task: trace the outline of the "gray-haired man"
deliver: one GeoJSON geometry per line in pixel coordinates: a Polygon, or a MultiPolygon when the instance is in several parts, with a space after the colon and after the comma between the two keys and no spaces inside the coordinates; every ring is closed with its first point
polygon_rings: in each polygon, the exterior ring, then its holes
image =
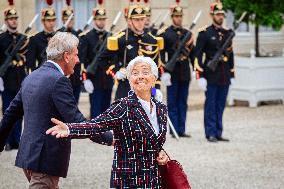
{"type": "MultiPolygon", "coordinates": [[[[49,42],[46,52],[48,61],[39,68],[30,74],[23,82],[20,90],[6,111],[0,125],[0,151],[2,151],[7,137],[13,126],[13,123],[24,115],[24,128],[16,161],[16,166],[23,168],[26,176],[30,183],[30,188],[58,188],[59,177],[66,177],[69,163],[71,148],[71,141],[67,139],[56,139],[45,134],[45,131],[52,126],[51,118],[55,117],[66,122],[80,122],[86,120],[77,108],[70,81],[66,76],[72,74],[74,66],[79,62],[77,46],[78,46],[78,38],[71,34],[64,32],[58,32],[49,42]]],[[[103,136],[97,137],[103,140],[97,142],[101,143],[109,142],[110,145],[113,139],[109,140],[103,136]]]]}

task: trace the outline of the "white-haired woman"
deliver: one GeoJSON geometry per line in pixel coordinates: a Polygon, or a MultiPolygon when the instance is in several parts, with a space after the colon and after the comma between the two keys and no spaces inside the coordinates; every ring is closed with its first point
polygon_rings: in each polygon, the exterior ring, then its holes
{"type": "Polygon", "coordinates": [[[167,163],[168,157],[162,149],[166,137],[167,109],[165,105],[151,97],[151,90],[158,76],[158,69],[152,58],[138,56],[130,62],[127,68],[127,75],[132,90],[129,93],[128,97],[122,98],[114,102],[108,110],[89,122],[79,123],[69,123],[65,124],[58,120],[52,119],[53,123],[58,124],[45,133],[54,135],[58,138],[66,137],[73,138],[89,138],[97,132],[108,130],[113,130],[114,136],[114,156],[110,184],[111,188],[161,188],[161,180],[159,175],[158,166],[167,163]]]}

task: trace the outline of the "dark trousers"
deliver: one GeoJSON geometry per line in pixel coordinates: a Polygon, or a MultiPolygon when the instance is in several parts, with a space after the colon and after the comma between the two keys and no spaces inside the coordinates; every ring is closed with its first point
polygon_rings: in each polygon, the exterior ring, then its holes
{"type": "Polygon", "coordinates": [[[168,112],[170,119],[172,122],[174,127],[179,135],[181,135],[185,134],[186,117],[187,109],[187,102],[189,91],[189,81],[172,81],[172,85],[167,87],[167,98],[168,112]]]}
{"type": "Polygon", "coordinates": [[[107,108],[109,108],[111,101],[111,95],[112,89],[94,89],[93,93],[91,94],[90,94],[91,112],[91,117],[92,119],[96,117],[103,112],[107,110],[107,108]]]}
{"type": "Polygon", "coordinates": [[[73,94],[75,98],[76,103],[78,104],[81,90],[81,85],[77,86],[72,86],[73,90],[73,94]]]}
{"type": "MultiPolygon", "coordinates": [[[[6,144],[10,144],[13,147],[17,147],[19,145],[21,133],[22,127],[22,118],[15,123],[15,124],[8,138],[7,139],[6,144]]],[[[2,111],[4,115],[5,110],[9,107],[10,103],[14,98],[18,92],[12,91],[5,89],[2,93],[2,111]]]]}
{"type": "Polygon", "coordinates": [[[222,121],[223,113],[225,108],[227,96],[228,95],[229,85],[222,86],[220,85],[214,85],[210,84],[207,86],[207,90],[205,93],[206,98],[205,101],[204,113],[204,117],[205,133],[207,139],[211,136],[216,137],[220,137],[222,136],[223,126],[222,121]]]}
{"type": "Polygon", "coordinates": [[[129,90],[130,92],[130,85],[128,80],[127,79],[123,81],[119,80],[119,81],[117,89],[115,96],[115,100],[129,96],[128,95],[129,90]]]}

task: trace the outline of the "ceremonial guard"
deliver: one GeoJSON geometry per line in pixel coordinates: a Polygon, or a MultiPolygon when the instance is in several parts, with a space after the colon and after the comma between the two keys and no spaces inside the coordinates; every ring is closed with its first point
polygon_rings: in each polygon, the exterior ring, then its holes
{"type": "MultiPolygon", "coordinates": [[[[157,35],[157,31],[159,31],[155,28],[154,27],[154,23],[151,22],[152,16],[152,14],[151,7],[147,5],[146,6],[145,4],[144,9],[146,16],[145,29],[145,33],[151,32],[150,33],[155,36],[157,35]]],[[[149,1],[145,1],[146,4],[149,1]]]]}
{"type": "MultiPolygon", "coordinates": [[[[78,37],[78,33],[79,34],[74,28],[74,11],[72,7],[70,6],[71,0],[66,0],[67,7],[63,8],[62,11],[62,17],[63,27],[59,30],[61,31],[70,32],[74,35],[78,37]]],[[[75,99],[78,105],[81,89],[81,83],[82,85],[81,78],[81,63],[77,63],[74,68],[74,72],[69,78],[71,82],[75,99]]]]}
{"type": "Polygon", "coordinates": [[[164,39],[165,43],[165,47],[162,53],[162,61],[167,65],[168,61],[172,59],[174,54],[176,53],[177,49],[185,35],[189,33],[190,36],[183,49],[179,54],[177,59],[173,61],[175,61],[175,65],[172,70],[165,69],[165,72],[162,77],[162,81],[167,87],[167,103],[169,116],[177,133],[181,137],[189,137],[191,136],[185,133],[186,120],[188,93],[189,95],[189,86],[191,78],[191,72],[190,63],[193,62],[194,57],[192,52],[194,45],[192,32],[182,26],[183,10],[181,6],[175,5],[171,10],[172,25],[166,29],[162,35],[164,39]],[[166,75],[169,73],[170,77],[166,75]]]}
{"type": "MultiPolygon", "coordinates": [[[[146,15],[143,6],[139,5],[131,5],[128,10],[127,19],[129,27],[125,30],[114,35],[108,38],[107,47],[103,53],[102,52],[98,58],[98,61],[102,67],[103,66],[108,65],[107,61],[112,57],[117,56],[118,61],[114,70],[113,71],[114,78],[118,80],[118,85],[115,98],[118,99],[127,96],[130,89],[129,83],[126,77],[126,67],[131,60],[140,55],[151,57],[155,61],[158,66],[160,66],[160,50],[163,49],[163,38],[153,36],[151,33],[144,33],[145,25],[145,21],[146,15]]],[[[155,93],[160,95],[161,93],[159,89],[157,91],[153,90],[153,94],[155,93]]],[[[160,88],[160,80],[156,84],[156,88],[160,88]]]]}
{"type": "Polygon", "coordinates": [[[220,2],[214,2],[210,8],[210,13],[213,21],[212,25],[201,28],[198,35],[195,51],[196,58],[194,64],[198,81],[199,86],[205,91],[206,99],[205,98],[204,114],[205,136],[209,142],[226,141],[230,141],[222,137],[223,125],[222,121],[224,109],[225,109],[227,94],[228,94],[229,86],[234,79],[234,56],[233,52],[232,45],[228,48],[223,51],[222,60],[219,61],[215,71],[211,70],[208,66],[208,63],[222,46],[231,31],[222,27],[223,21],[224,21],[225,13],[220,2]],[[206,59],[204,61],[203,55],[206,59]]]}
{"type": "MultiPolygon", "coordinates": [[[[94,73],[87,73],[87,80],[84,81],[84,86],[87,92],[90,93],[91,119],[96,117],[103,112],[110,106],[111,100],[111,96],[113,84],[113,78],[111,74],[108,74],[108,70],[114,69],[114,65],[112,65],[113,60],[112,58],[107,61],[108,66],[99,66],[94,73]]],[[[102,7],[93,8],[94,28],[85,34],[83,33],[81,37],[79,49],[79,53],[81,62],[84,63],[86,69],[93,61],[96,56],[98,56],[99,50],[104,41],[108,34],[108,33],[105,29],[107,16],[106,15],[106,10],[102,7]]]]}
{"type": "Polygon", "coordinates": [[[52,0],[47,0],[49,7],[47,8],[42,9],[41,14],[41,19],[44,29],[40,32],[30,38],[30,41],[28,46],[27,59],[27,64],[29,68],[32,71],[38,68],[43,63],[46,61],[46,49],[49,39],[55,34],[56,18],[55,10],[51,7],[52,3],[52,0]]]}
{"type": "MultiPolygon", "coordinates": [[[[19,33],[17,29],[18,25],[18,15],[16,10],[13,6],[13,1],[9,1],[10,6],[4,10],[4,15],[5,23],[7,27],[6,31],[0,34],[0,66],[1,71],[0,80],[0,89],[2,97],[2,111],[4,115],[5,110],[9,107],[10,103],[14,98],[18,92],[21,86],[21,82],[22,82],[26,75],[26,54],[28,41],[26,39],[23,44],[19,44],[19,40],[24,34],[19,33]],[[17,45],[21,45],[20,50],[13,55],[11,54],[14,49],[17,45]],[[4,71],[2,72],[4,63],[8,63],[9,67],[4,71]],[[12,56],[10,62],[7,62],[10,56],[12,56]]],[[[18,149],[19,145],[22,127],[22,119],[16,122],[14,127],[6,142],[5,150],[18,149]]]]}

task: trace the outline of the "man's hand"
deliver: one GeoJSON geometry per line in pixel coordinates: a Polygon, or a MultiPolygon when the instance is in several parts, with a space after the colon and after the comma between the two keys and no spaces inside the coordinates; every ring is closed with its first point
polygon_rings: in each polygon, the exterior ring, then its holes
{"type": "Polygon", "coordinates": [[[84,87],[89,94],[92,94],[94,90],[94,87],[92,81],[89,79],[88,79],[83,82],[84,86],[84,87]]]}
{"type": "Polygon", "coordinates": [[[64,123],[54,118],[52,118],[51,121],[57,125],[51,128],[46,131],[46,134],[50,134],[54,136],[56,136],[56,138],[63,138],[68,137],[68,126],[64,123]]]}
{"type": "Polygon", "coordinates": [[[156,159],[159,165],[166,165],[169,160],[169,158],[167,154],[166,155],[165,151],[161,150],[163,151],[160,151],[158,157],[156,159]]]}
{"type": "Polygon", "coordinates": [[[197,80],[198,82],[199,87],[204,91],[208,90],[207,89],[207,80],[205,78],[201,78],[197,80]]]}
{"type": "Polygon", "coordinates": [[[1,76],[0,79],[0,91],[3,92],[4,90],[4,82],[1,76]]]}

